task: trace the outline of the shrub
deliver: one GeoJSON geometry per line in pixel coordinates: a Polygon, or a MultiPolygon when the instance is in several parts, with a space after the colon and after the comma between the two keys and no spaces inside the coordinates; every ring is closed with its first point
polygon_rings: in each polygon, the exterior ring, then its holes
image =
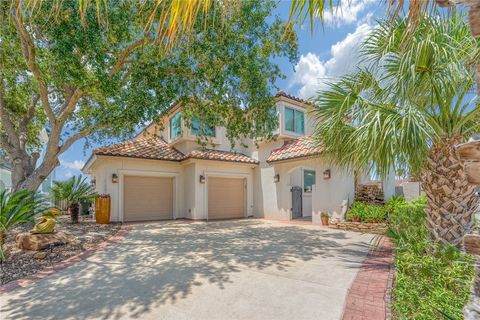
{"type": "Polygon", "coordinates": [[[384,206],[372,205],[356,201],[352,205],[347,215],[347,220],[352,220],[352,218],[360,218],[364,222],[380,222],[386,220],[386,210],[384,206]]]}
{"type": "Polygon", "coordinates": [[[429,238],[425,223],[424,207],[427,201],[422,197],[409,203],[398,200],[391,208],[388,221],[389,227],[387,234],[395,244],[396,250],[395,264],[396,268],[396,277],[393,289],[393,312],[396,319],[443,319],[442,312],[454,318],[461,318],[462,308],[468,300],[471,286],[475,273],[472,257],[463,253],[454,247],[432,243],[429,238]]]}

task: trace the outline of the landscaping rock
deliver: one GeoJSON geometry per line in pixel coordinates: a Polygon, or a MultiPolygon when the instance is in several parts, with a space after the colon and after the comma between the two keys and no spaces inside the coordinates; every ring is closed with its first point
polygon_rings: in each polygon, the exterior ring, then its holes
{"type": "Polygon", "coordinates": [[[359,201],[364,203],[373,204],[384,204],[384,194],[382,189],[380,185],[374,184],[360,184],[356,186],[355,197],[355,201],[359,201]]]}
{"type": "Polygon", "coordinates": [[[25,250],[30,250],[37,251],[48,248],[52,246],[67,244],[68,242],[68,238],[64,232],[57,232],[49,234],[32,234],[28,232],[25,232],[17,234],[16,239],[16,243],[18,248],[25,250]]]}
{"type": "Polygon", "coordinates": [[[42,251],[35,253],[33,256],[34,259],[40,260],[44,259],[47,255],[47,253],[43,251],[42,251]]]}

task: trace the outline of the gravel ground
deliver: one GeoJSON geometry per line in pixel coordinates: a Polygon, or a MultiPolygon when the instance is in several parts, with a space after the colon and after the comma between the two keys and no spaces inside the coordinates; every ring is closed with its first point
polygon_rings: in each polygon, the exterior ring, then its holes
{"type": "Polygon", "coordinates": [[[7,237],[6,243],[7,255],[7,259],[0,266],[0,284],[5,284],[9,282],[35,273],[45,268],[82,252],[83,251],[91,248],[115,234],[120,228],[120,224],[113,224],[103,225],[97,224],[90,218],[85,218],[81,217],[79,224],[71,224],[69,216],[64,215],[58,218],[58,222],[56,227],[56,231],[62,231],[66,233],[68,237],[72,239],[68,244],[58,246],[40,251],[24,251],[16,247],[15,240],[16,233],[28,231],[32,226],[25,226],[19,227],[11,231],[7,237]],[[38,259],[44,254],[37,254],[40,252],[46,253],[45,257],[38,259]]]}

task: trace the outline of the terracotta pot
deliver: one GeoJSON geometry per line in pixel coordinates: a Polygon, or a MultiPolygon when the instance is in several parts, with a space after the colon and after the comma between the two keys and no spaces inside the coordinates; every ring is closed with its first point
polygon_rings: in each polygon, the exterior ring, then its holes
{"type": "Polygon", "coordinates": [[[321,217],[322,226],[323,225],[328,225],[329,223],[329,218],[327,217],[321,217]]]}
{"type": "Polygon", "coordinates": [[[109,224],[110,220],[110,196],[103,196],[101,197],[97,197],[95,203],[95,218],[97,223],[100,224],[109,224]]]}
{"type": "Polygon", "coordinates": [[[352,222],[360,222],[360,218],[358,217],[352,217],[352,222]]]}

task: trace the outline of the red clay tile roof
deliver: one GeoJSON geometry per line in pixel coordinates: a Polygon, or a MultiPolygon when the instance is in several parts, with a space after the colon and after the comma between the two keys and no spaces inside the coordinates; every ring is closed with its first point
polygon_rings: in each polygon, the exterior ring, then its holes
{"type": "Polygon", "coordinates": [[[303,99],[286,93],[282,90],[278,90],[276,94],[275,93],[275,97],[285,97],[292,100],[306,104],[311,104],[308,101],[303,99]]]}
{"type": "Polygon", "coordinates": [[[291,159],[307,157],[317,155],[321,153],[321,149],[317,146],[315,144],[311,136],[305,136],[303,137],[286,141],[282,147],[273,150],[266,162],[272,162],[291,159]]]}
{"type": "Polygon", "coordinates": [[[148,159],[163,160],[180,161],[184,159],[184,155],[161,139],[151,138],[143,138],[139,139],[96,149],[92,152],[97,155],[120,156],[127,157],[148,159]]]}
{"type": "Polygon", "coordinates": [[[215,160],[222,161],[227,161],[245,163],[258,164],[258,161],[245,155],[240,153],[224,151],[207,149],[197,149],[199,150],[194,150],[188,153],[185,157],[186,159],[190,158],[195,159],[215,160]]]}

